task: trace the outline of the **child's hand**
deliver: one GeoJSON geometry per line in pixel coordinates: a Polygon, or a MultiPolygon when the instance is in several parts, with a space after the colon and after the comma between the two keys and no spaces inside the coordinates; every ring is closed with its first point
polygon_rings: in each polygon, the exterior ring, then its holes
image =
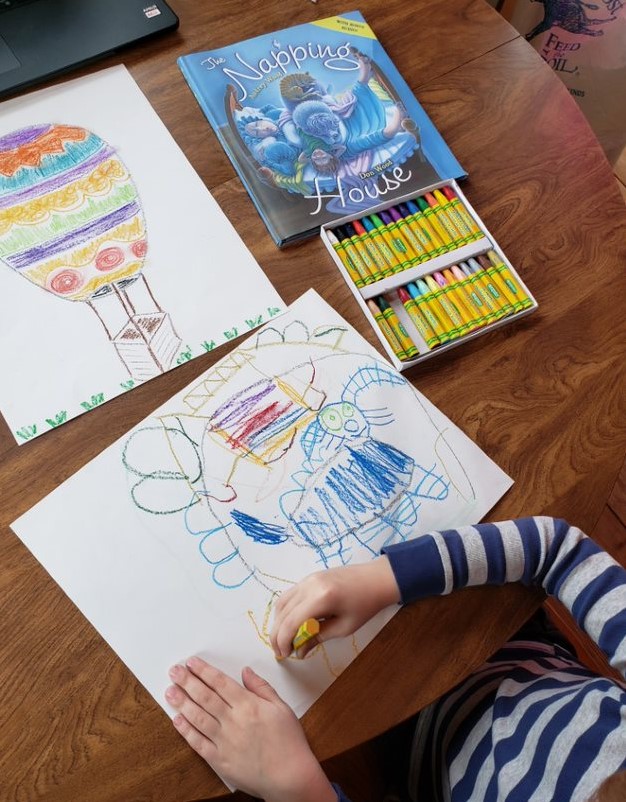
{"type": "Polygon", "coordinates": [[[308,641],[298,652],[298,656],[302,657],[319,642],[351,634],[381,610],[393,603],[400,601],[400,592],[387,557],[382,556],[366,564],[336,568],[314,573],[281,595],[275,607],[274,623],[270,637],[272,646],[277,657],[286,657],[292,652],[292,641],[300,625],[309,618],[320,619],[320,634],[308,641]]]}
{"type": "Polygon", "coordinates": [[[311,751],[301,726],[294,713],[269,684],[247,667],[242,670],[243,687],[237,682],[197,657],[192,657],[185,666],[174,666],[170,671],[170,677],[175,684],[166,691],[166,699],[179,713],[172,721],[179,732],[196,752],[222,777],[245,792],[272,802],[336,802],[336,794],[311,751]]]}

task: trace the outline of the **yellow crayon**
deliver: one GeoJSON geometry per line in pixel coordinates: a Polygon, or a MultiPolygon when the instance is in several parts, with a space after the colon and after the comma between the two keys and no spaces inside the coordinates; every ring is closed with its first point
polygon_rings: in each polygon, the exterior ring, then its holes
{"type": "Polygon", "coordinates": [[[380,232],[388,247],[394,255],[395,261],[394,272],[397,273],[402,271],[411,266],[411,256],[406,241],[402,238],[393,236],[387,225],[383,221],[377,214],[368,215],[372,222],[380,232]]]}
{"type": "MultiPolygon", "coordinates": [[[[403,221],[410,231],[413,237],[420,245],[422,250],[426,256],[423,261],[432,258],[440,253],[446,252],[443,246],[435,244],[429,233],[419,223],[416,215],[409,210],[408,205],[401,203],[397,206],[398,211],[403,217],[403,221]]],[[[422,213],[418,211],[418,217],[422,213]]]]}
{"type": "Polygon", "coordinates": [[[469,258],[467,262],[472,272],[479,275],[484,285],[494,301],[504,313],[501,317],[510,314],[514,311],[513,306],[503,294],[491,277],[482,267],[475,258],[469,258]]]}
{"type": "Polygon", "coordinates": [[[421,197],[416,199],[416,202],[422,212],[424,217],[436,233],[439,239],[448,251],[453,250],[456,248],[452,237],[445,230],[435,213],[435,211],[424,198],[421,197]]]}
{"type": "Polygon", "coordinates": [[[465,230],[469,232],[474,240],[479,239],[485,235],[452,188],[453,187],[442,187],[442,193],[450,202],[454,211],[465,226],[465,230]]]}
{"type": "Polygon", "coordinates": [[[477,328],[478,324],[474,322],[471,315],[465,307],[455,288],[446,281],[441,272],[435,272],[432,276],[432,280],[440,287],[444,294],[442,300],[444,304],[449,303],[460,318],[461,324],[459,328],[462,335],[477,328]]]}
{"type": "Polygon", "coordinates": [[[368,308],[396,357],[403,362],[408,359],[407,353],[399,342],[398,338],[389,325],[381,310],[373,300],[368,300],[367,303],[368,308]]]}
{"type": "Polygon", "coordinates": [[[458,230],[444,208],[438,202],[432,193],[427,193],[423,196],[435,214],[436,218],[448,235],[456,248],[460,247],[466,243],[466,239],[458,230]]]}
{"type": "Polygon", "coordinates": [[[373,260],[365,246],[362,240],[357,234],[353,226],[350,223],[343,225],[343,229],[349,238],[367,270],[369,278],[364,279],[366,284],[371,284],[376,280],[375,276],[377,272],[377,268],[373,260]]]}
{"type": "Polygon", "coordinates": [[[474,235],[458,212],[451,201],[447,199],[445,195],[439,189],[435,189],[432,194],[439,205],[451,222],[461,238],[463,244],[468,244],[474,240],[474,235]]]}
{"type": "Polygon", "coordinates": [[[359,240],[367,251],[371,258],[374,265],[373,276],[375,281],[383,280],[382,279],[388,270],[388,265],[378,247],[375,241],[364,227],[359,220],[353,220],[351,224],[359,240]]]}
{"type": "MultiPolygon", "coordinates": [[[[525,293],[520,284],[514,277],[508,267],[498,256],[495,251],[491,250],[487,254],[487,256],[493,266],[495,273],[501,280],[502,292],[512,304],[516,311],[520,308],[527,308],[532,307],[533,303],[529,296],[525,293]]],[[[482,265],[481,257],[478,258],[482,265]]]]}
{"type": "Polygon", "coordinates": [[[369,236],[376,245],[385,262],[385,266],[383,270],[383,277],[387,277],[392,275],[402,269],[394,253],[384,238],[383,233],[368,217],[364,217],[361,221],[369,236]]]}
{"type": "Polygon", "coordinates": [[[431,293],[438,310],[438,315],[442,323],[448,332],[454,337],[463,335],[467,332],[468,326],[463,319],[458,310],[446,295],[444,291],[431,276],[424,276],[423,280],[431,293]]]}
{"type": "MultiPolygon", "coordinates": [[[[453,273],[451,269],[443,269],[442,276],[449,288],[449,292],[456,301],[457,306],[470,326],[470,331],[485,325],[482,315],[476,306],[472,303],[471,299],[462,284],[453,273]]],[[[441,282],[437,278],[438,274],[434,274],[435,278],[441,286],[441,282]]]]}
{"type": "Polygon", "coordinates": [[[404,326],[397,316],[395,312],[384,297],[380,296],[377,300],[377,304],[392,330],[398,339],[409,360],[420,354],[419,351],[410,337],[404,326]]]}
{"type": "Polygon", "coordinates": [[[407,284],[406,288],[422,315],[427,321],[441,344],[451,340],[451,335],[443,325],[434,308],[432,296],[426,284],[422,280],[418,280],[407,284]]]}
{"type": "MultiPolygon", "coordinates": [[[[479,321],[481,326],[487,324],[489,321],[486,316],[488,311],[472,284],[472,280],[470,276],[465,275],[457,265],[454,265],[448,270],[456,280],[456,285],[459,291],[463,293],[469,307],[472,311],[474,315],[479,321]]],[[[444,277],[448,271],[444,270],[444,277]]]]}
{"type": "MultiPolygon", "coordinates": [[[[410,265],[414,265],[428,258],[427,254],[423,250],[420,245],[420,255],[415,251],[407,238],[398,222],[391,213],[391,210],[385,210],[380,212],[380,217],[383,221],[387,229],[392,236],[394,243],[399,245],[401,242],[401,246],[406,252],[410,265]]],[[[399,216],[396,211],[397,218],[399,216]]]]}
{"type": "Polygon", "coordinates": [[[406,289],[402,288],[398,288],[397,292],[398,296],[411,320],[429,349],[431,349],[440,344],[439,338],[435,333],[430,324],[427,318],[422,315],[421,311],[406,289]]]}
{"type": "Polygon", "coordinates": [[[351,256],[346,251],[342,243],[337,238],[331,230],[326,233],[331,244],[352,280],[358,289],[359,288],[363,287],[365,283],[356,266],[351,256]]]}
{"type": "Polygon", "coordinates": [[[299,627],[292,642],[293,650],[297,652],[301,648],[310,640],[318,635],[320,631],[320,624],[318,620],[314,618],[309,618],[299,627]]]}
{"type": "MultiPolygon", "coordinates": [[[[410,200],[406,202],[406,208],[411,215],[406,218],[415,235],[419,237],[421,233],[426,240],[424,246],[431,257],[447,252],[450,248],[443,243],[421,209],[416,202],[410,200]]],[[[426,204],[427,211],[431,214],[430,207],[426,204]]],[[[405,205],[401,203],[401,208],[405,205]]]]}
{"type": "Polygon", "coordinates": [[[460,262],[458,266],[470,281],[472,289],[479,301],[483,314],[486,323],[491,323],[505,315],[500,306],[498,306],[493,298],[484,284],[480,275],[473,272],[465,262],[460,262]]]}
{"type": "Polygon", "coordinates": [[[345,253],[350,258],[350,262],[358,273],[363,284],[369,284],[373,283],[373,277],[367,265],[362,258],[351,237],[347,232],[340,228],[336,228],[335,232],[345,253]]]}
{"type": "Polygon", "coordinates": [[[422,242],[421,238],[416,236],[406,220],[396,207],[390,207],[388,212],[395,223],[399,231],[411,247],[416,255],[419,262],[423,262],[429,260],[431,256],[428,250],[422,242]]]}

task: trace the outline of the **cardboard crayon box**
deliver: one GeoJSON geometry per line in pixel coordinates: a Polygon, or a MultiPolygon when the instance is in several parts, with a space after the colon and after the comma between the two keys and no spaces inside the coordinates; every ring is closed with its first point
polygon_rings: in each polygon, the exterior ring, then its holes
{"type": "Polygon", "coordinates": [[[446,180],[428,185],[421,190],[371,207],[357,215],[346,216],[321,227],[320,236],[394,366],[401,371],[533,312],[539,305],[454,180],[446,180]],[[434,202],[435,194],[442,203],[423,212],[416,208],[415,199],[428,197],[434,202]],[[372,229],[365,232],[361,220],[372,229]],[[407,213],[398,215],[398,208],[407,213]],[[355,220],[360,232],[354,230],[355,220]],[[393,220],[387,210],[396,216],[393,220]]]}

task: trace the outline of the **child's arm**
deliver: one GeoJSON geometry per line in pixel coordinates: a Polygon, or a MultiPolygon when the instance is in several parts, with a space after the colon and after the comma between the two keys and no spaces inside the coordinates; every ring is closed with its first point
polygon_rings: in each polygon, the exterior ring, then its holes
{"type": "MultiPolygon", "coordinates": [[[[626,671],[626,571],[581,531],[562,520],[539,517],[493,524],[481,524],[443,532],[435,532],[384,549],[385,556],[373,561],[370,573],[339,585],[332,571],[312,575],[282,597],[278,605],[272,639],[276,651],[284,654],[290,647],[290,635],[307,617],[326,618],[321,631],[321,639],[351,632],[367,620],[358,614],[364,609],[362,583],[371,577],[377,587],[368,589],[380,606],[370,611],[369,617],[393,600],[389,591],[378,593],[381,588],[388,588],[392,575],[402,604],[430,596],[446,594],[462,587],[520,581],[527,585],[539,585],[550,595],[557,597],[569,610],[576,621],[606,653],[612,665],[624,675],[626,671]],[[298,624],[293,620],[302,615],[298,624]],[[358,625],[349,629],[354,620],[358,625]]],[[[336,569],[337,576],[350,569],[336,569]]]]}

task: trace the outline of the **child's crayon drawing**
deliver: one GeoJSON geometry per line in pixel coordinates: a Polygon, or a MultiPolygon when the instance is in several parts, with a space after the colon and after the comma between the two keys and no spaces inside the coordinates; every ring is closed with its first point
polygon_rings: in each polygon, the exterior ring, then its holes
{"type": "Polygon", "coordinates": [[[290,341],[280,328],[266,329],[251,347],[238,348],[189,391],[180,410],[160,416],[129,436],[122,460],[131,477],[131,498],[142,511],[159,515],[179,515],[181,529],[198,538],[199,555],[209,564],[213,581],[222,588],[238,588],[252,579],[273,592],[277,585],[269,577],[272,552],[286,542],[308,551],[318,569],[351,563],[355,549],[374,556],[386,544],[408,538],[419,526],[422,506],[439,504],[448,497],[453,475],[464,502],[471,504],[476,494],[451,450],[446,463],[436,454],[435,445],[445,435],[433,429],[429,447],[400,447],[385,438],[385,430],[397,422],[395,397],[405,401],[415,396],[409,384],[381,359],[349,352],[340,344],[346,330],[332,326],[309,332],[303,322],[289,324],[304,338],[290,341]],[[163,463],[147,464],[144,457],[148,443],[157,439],[163,442],[151,451],[167,457],[163,463]],[[284,370],[272,369],[291,355],[301,359],[284,370]],[[337,393],[333,388],[343,374],[344,382],[337,393]],[[248,554],[262,555],[258,563],[248,554]]]}
{"type": "Polygon", "coordinates": [[[0,409],[20,445],[58,427],[106,402],[239,336],[284,310],[279,296],[127,71],[117,67],[2,102],[0,112],[0,295],[5,301],[0,322],[0,409]]]}
{"type": "Polygon", "coordinates": [[[340,316],[311,289],[284,314],[265,325],[105,451],[13,525],[18,534],[164,708],[168,666],[195,653],[234,676],[247,664],[267,678],[298,714],[303,713],[394,613],[395,605],[350,637],[316,646],[303,660],[276,661],[269,642],[273,606],[281,593],[311,572],[370,561],[388,544],[480,520],[512,483],[508,477],[474,444],[359,336],[340,316]]]}
{"type": "MultiPolygon", "coordinates": [[[[137,189],[126,167],[113,147],[95,133],[75,125],[43,122],[0,137],[0,258],[7,266],[45,291],[61,299],[83,302],[94,311],[131,378],[138,381],[150,379],[169,368],[181,342],[168,316],[156,302],[143,274],[148,250],[146,224],[137,189]]],[[[91,409],[95,404],[83,404],[84,409],[91,409]]]]}
{"type": "MultiPolygon", "coordinates": [[[[143,514],[170,517],[172,537],[192,537],[211,581],[226,593],[238,591],[241,599],[247,598],[245,587],[251,584],[261,591],[261,609],[240,608],[262,633],[262,607],[296,579],[291,573],[278,570],[287,553],[297,553],[298,572],[307,565],[309,572],[373,558],[383,546],[409,538],[425,528],[425,520],[440,520],[448,516],[446,502],[471,509],[477,499],[473,483],[443,431],[433,421],[420,397],[404,378],[373,353],[355,351],[345,339],[349,328],[332,321],[311,328],[305,320],[290,318],[285,324],[273,324],[222,360],[182,397],[179,406],[172,405],[132,433],[125,444],[121,460],[128,473],[130,499],[143,514]],[[412,409],[412,423],[407,430],[403,410],[412,409]],[[419,431],[419,437],[403,437],[403,431],[419,431]]],[[[337,674],[332,658],[325,650],[324,661],[337,674]]]]}

